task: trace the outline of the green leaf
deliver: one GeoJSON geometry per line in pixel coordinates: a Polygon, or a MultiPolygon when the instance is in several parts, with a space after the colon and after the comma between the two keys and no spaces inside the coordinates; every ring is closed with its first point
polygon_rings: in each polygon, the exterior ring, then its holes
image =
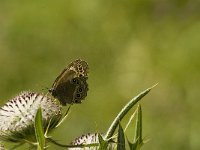
{"type": "Polygon", "coordinates": [[[128,140],[127,139],[129,146],[130,150],[137,150],[138,143],[138,139],[135,143],[132,143],[128,140]]]}
{"type": "Polygon", "coordinates": [[[38,144],[38,148],[36,149],[40,150],[43,150],[45,146],[45,141],[44,132],[42,118],[42,110],[40,106],[36,114],[35,121],[35,133],[38,144]]]}
{"type": "Polygon", "coordinates": [[[141,105],[139,103],[137,110],[136,123],[135,130],[135,134],[134,141],[135,143],[137,139],[140,146],[143,142],[142,137],[142,112],[141,105]]]}
{"type": "Polygon", "coordinates": [[[143,144],[142,133],[142,112],[141,105],[139,104],[136,110],[136,118],[135,133],[133,143],[131,143],[128,139],[128,145],[129,143],[130,150],[139,150],[143,144]]]}
{"type": "Polygon", "coordinates": [[[129,120],[125,127],[124,131],[125,133],[128,127],[129,127],[136,115],[137,111],[137,108],[133,113],[129,119],[129,120]]]}
{"type": "Polygon", "coordinates": [[[151,91],[151,89],[155,87],[158,84],[155,84],[155,85],[147,89],[136,96],[127,103],[118,114],[110,126],[107,132],[106,131],[105,139],[108,139],[112,137],[118,125],[118,122],[124,118],[124,117],[135,104],[139,101],[147,94],[151,91]]]}
{"type": "Polygon", "coordinates": [[[142,112],[141,105],[139,104],[136,110],[136,118],[135,133],[133,143],[131,143],[128,139],[128,142],[130,150],[139,150],[143,144],[144,143],[142,137],[142,112]]]}
{"type": "Polygon", "coordinates": [[[98,134],[99,143],[100,145],[98,149],[99,150],[106,150],[108,146],[108,141],[104,140],[102,136],[100,135],[102,134],[98,134]]]}
{"type": "Polygon", "coordinates": [[[123,128],[121,126],[119,122],[118,136],[118,140],[117,144],[118,142],[117,146],[117,150],[125,150],[125,141],[123,128]]]}

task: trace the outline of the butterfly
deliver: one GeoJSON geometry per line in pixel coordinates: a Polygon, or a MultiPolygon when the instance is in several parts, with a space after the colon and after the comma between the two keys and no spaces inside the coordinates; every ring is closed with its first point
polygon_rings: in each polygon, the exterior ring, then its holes
{"type": "Polygon", "coordinates": [[[81,103],[83,99],[87,96],[88,86],[87,81],[88,77],[88,73],[89,69],[87,62],[83,60],[79,59],[77,59],[69,64],[60,74],[56,79],[53,84],[51,89],[49,89],[49,91],[53,97],[57,98],[60,102],[61,104],[65,106],[66,104],[81,103]]]}

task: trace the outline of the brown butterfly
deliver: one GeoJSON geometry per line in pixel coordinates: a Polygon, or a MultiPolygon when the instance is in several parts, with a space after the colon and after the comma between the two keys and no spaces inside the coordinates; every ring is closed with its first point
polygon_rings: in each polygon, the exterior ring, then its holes
{"type": "Polygon", "coordinates": [[[62,105],[77,103],[81,103],[82,100],[87,96],[88,86],[87,82],[86,81],[88,78],[88,72],[89,68],[87,62],[84,61],[80,59],[77,59],[69,64],[61,73],[56,79],[53,84],[51,89],[49,91],[52,95],[60,101],[62,105]]]}

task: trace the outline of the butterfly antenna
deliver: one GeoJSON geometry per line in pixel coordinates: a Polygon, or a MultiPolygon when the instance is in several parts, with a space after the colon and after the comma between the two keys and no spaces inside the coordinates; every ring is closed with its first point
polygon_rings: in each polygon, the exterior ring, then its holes
{"type": "Polygon", "coordinates": [[[45,87],[40,90],[42,91],[47,90],[48,91],[51,89],[47,87],[45,87]]]}

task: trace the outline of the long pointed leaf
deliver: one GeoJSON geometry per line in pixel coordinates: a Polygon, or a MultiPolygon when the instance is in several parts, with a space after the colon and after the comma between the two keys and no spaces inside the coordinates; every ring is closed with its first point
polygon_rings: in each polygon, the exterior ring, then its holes
{"type": "Polygon", "coordinates": [[[129,120],[125,127],[124,131],[125,133],[127,129],[133,120],[137,112],[137,108],[133,113],[129,119],[129,120]]]}
{"type": "Polygon", "coordinates": [[[139,104],[136,110],[136,121],[135,130],[133,143],[128,140],[127,139],[129,146],[130,150],[139,150],[143,143],[142,134],[142,112],[141,105],[139,104]]]}
{"type": "Polygon", "coordinates": [[[44,132],[42,120],[42,111],[40,106],[36,114],[35,121],[35,131],[36,137],[38,144],[38,150],[43,150],[45,146],[45,141],[44,132]]]}
{"type": "Polygon", "coordinates": [[[136,126],[135,130],[135,134],[134,141],[135,143],[137,139],[138,141],[139,142],[137,143],[142,144],[143,140],[142,139],[142,111],[141,106],[139,103],[137,110],[136,124],[135,128],[136,126]]]}
{"type": "Polygon", "coordinates": [[[118,140],[117,144],[118,142],[117,146],[117,150],[125,150],[125,140],[123,128],[122,128],[120,123],[119,122],[118,136],[118,140]]]}
{"type": "Polygon", "coordinates": [[[112,137],[118,125],[118,122],[123,119],[123,118],[133,106],[147,94],[149,93],[151,89],[155,87],[158,84],[155,84],[155,85],[147,89],[139,94],[127,103],[118,114],[110,126],[106,134],[105,138],[108,139],[112,137]]]}

